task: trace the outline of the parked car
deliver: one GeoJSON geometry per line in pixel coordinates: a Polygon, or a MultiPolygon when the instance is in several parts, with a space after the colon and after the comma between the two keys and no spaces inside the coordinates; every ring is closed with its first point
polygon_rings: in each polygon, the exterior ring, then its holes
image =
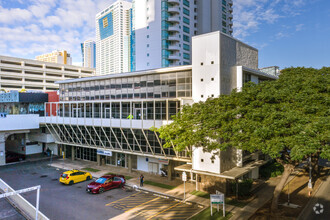
{"type": "Polygon", "coordinates": [[[6,154],[6,163],[18,162],[19,161],[25,160],[25,155],[13,152],[11,152],[7,151],[6,154]]]}
{"type": "Polygon", "coordinates": [[[87,185],[86,191],[90,193],[96,194],[97,193],[102,193],[106,191],[114,188],[118,188],[122,186],[126,183],[125,177],[121,175],[106,175],[101,177],[95,181],[87,185]]]}
{"type": "Polygon", "coordinates": [[[71,170],[63,173],[59,179],[59,183],[60,182],[64,184],[72,185],[72,184],[84,181],[87,181],[92,179],[92,175],[88,172],[83,171],[79,170],[71,170]]]}

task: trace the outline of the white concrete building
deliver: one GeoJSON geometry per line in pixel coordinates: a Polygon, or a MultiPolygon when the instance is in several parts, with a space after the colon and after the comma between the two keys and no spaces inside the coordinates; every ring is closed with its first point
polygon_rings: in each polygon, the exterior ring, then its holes
{"type": "Polygon", "coordinates": [[[30,90],[53,91],[58,90],[59,86],[54,82],[56,81],[86,77],[95,76],[95,69],[54,63],[19,58],[3,56],[0,56],[0,89],[11,90],[19,90],[23,89],[30,90]]]}
{"type": "Polygon", "coordinates": [[[154,0],[133,0],[133,7],[135,35],[135,44],[136,70],[141,70],[158,68],[191,64],[191,37],[197,35],[217,31],[221,31],[230,35],[233,33],[232,24],[232,4],[232,0],[170,0],[166,1],[154,0]]]}
{"type": "Polygon", "coordinates": [[[151,127],[158,127],[171,123],[171,116],[179,112],[183,105],[206,100],[210,96],[215,98],[222,94],[229,94],[233,89],[242,87],[245,82],[252,81],[258,83],[263,80],[277,80],[277,76],[258,71],[258,50],[218,31],[194,37],[192,41],[192,65],[116,74],[110,74],[96,77],[68,80],[60,82],[60,102],[52,106],[50,112],[57,112],[57,114],[42,118],[40,123],[48,128],[59,146],[65,153],[67,158],[96,161],[100,164],[106,164],[110,166],[119,166],[142,171],[159,174],[161,169],[167,170],[169,178],[180,176],[181,171],[189,172],[190,180],[196,182],[196,187],[206,188],[206,184],[218,181],[234,180],[240,178],[244,175],[254,178],[258,178],[258,167],[266,161],[259,159],[259,153],[251,154],[234,149],[222,152],[205,153],[199,148],[188,148],[182,152],[178,152],[171,148],[163,148],[164,141],[160,139],[158,134],[150,130],[151,127]],[[104,151],[111,152],[111,156],[105,156],[104,151]],[[214,180],[208,182],[209,178],[219,178],[214,180]]]}
{"type": "Polygon", "coordinates": [[[92,68],[96,68],[96,45],[95,41],[91,40],[86,40],[85,42],[81,44],[82,56],[82,66],[85,67],[92,68]]]}
{"type": "Polygon", "coordinates": [[[115,73],[128,72],[132,70],[131,62],[130,58],[131,58],[132,43],[131,39],[132,31],[131,26],[132,22],[130,22],[132,15],[132,4],[133,3],[121,0],[118,0],[110,6],[100,12],[96,16],[96,72],[101,75],[115,73]]]}

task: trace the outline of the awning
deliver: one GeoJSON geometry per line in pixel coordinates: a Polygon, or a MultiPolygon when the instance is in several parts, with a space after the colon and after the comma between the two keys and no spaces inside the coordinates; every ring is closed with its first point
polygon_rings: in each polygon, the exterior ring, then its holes
{"type": "Polygon", "coordinates": [[[252,162],[248,164],[243,167],[235,167],[229,170],[219,174],[205,171],[195,170],[192,169],[192,164],[185,164],[175,167],[174,170],[184,172],[191,172],[197,174],[213,176],[222,178],[235,180],[248,173],[252,170],[265,164],[268,162],[264,160],[260,160],[258,161],[252,162]]]}

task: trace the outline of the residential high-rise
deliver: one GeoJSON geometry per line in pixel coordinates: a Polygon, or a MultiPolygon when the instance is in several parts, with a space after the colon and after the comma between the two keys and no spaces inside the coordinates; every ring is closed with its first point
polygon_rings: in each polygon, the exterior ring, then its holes
{"type": "Polygon", "coordinates": [[[132,0],[132,3],[119,0],[112,5],[96,15],[96,21],[97,73],[102,74],[126,72],[177,66],[191,64],[191,38],[196,35],[203,34],[215,31],[220,31],[229,35],[233,33],[232,24],[232,11],[233,0],[132,0]]]}
{"type": "Polygon", "coordinates": [[[37,56],[36,59],[36,60],[41,61],[55,63],[61,64],[65,64],[72,65],[72,59],[69,53],[68,54],[66,50],[58,51],[60,50],[55,50],[50,53],[37,56]]]}
{"type": "Polygon", "coordinates": [[[114,73],[129,72],[134,70],[134,57],[132,53],[134,40],[132,37],[133,32],[132,25],[132,3],[123,0],[119,0],[96,15],[96,72],[101,75],[105,74],[114,73]]]}
{"type": "Polygon", "coordinates": [[[232,0],[133,0],[133,7],[135,34],[136,58],[136,70],[152,69],[157,68],[183,65],[187,65],[191,63],[191,37],[197,35],[215,31],[219,31],[231,35],[233,30],[232,27],[232,0]]]}
{"type": "Polygon", "coordinates": [[[91,40],[87,40],[83,43],[81,43],[82,57],[82,65],[83,67],[96,68],[96,46],[95,41],[91,40]]]}

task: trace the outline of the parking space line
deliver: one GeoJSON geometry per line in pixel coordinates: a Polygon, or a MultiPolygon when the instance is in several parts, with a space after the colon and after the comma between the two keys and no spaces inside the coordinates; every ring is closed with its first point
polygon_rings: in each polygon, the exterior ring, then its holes
{"type": "Polygon", "coordinates": [[[138,193],[133,194],[129,196],[123,198],[112,202],[105,205],[106,206],[112,205],[111,204],[119,201],[125,199],[129,197],[131,197],[140,193],[142,192],[138,192],[138,193]]]}
{"type": "Polygon", "coordinates": [[[138,207],[149,203],[158,199],[160,198],[158,197],[156,198],[155,198],[151,200],[141,204],[132,208],[125,211],[126,212],[127,212],[133,209],[138,207]]]}
{"type": "Polygon", "coordinates": [[[172,206],[171,206],[168,208],[162,211],[155,214],[147,219],[148,220],[152,219],[152,218],[157,216],[162,213],[166,211],[179,205],[180,203],[179,201],[178,203],[172,206]]]}

